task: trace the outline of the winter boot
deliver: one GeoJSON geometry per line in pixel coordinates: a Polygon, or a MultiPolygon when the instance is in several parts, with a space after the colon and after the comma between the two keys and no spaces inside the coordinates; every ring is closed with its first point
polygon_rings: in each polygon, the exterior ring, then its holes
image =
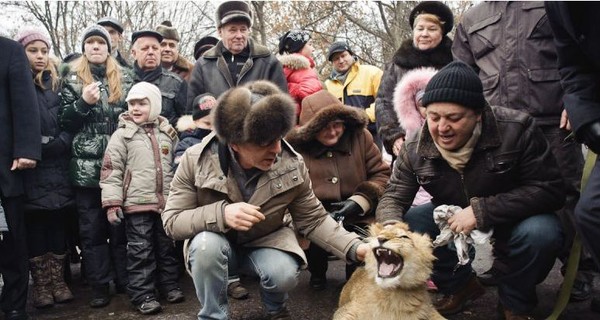
{"type": "Polygon", "coordinates": [[[51,278],[52,282],[51,287],[52,294],[55,302],[60,303],[68,302],[74,299],[74,297],[71,291],[66,284],[63,277],[64,273],[65,254],[59,255],[52,253],[48,253],[48,263],[51,273],[51,278]]]}
{"type": "Polygon", "coordinates": [[[48,266],[47,255],[35,257],[30,259],[30,268],[33,281],[33,305],[37,308],[45,308],[53,306],[54,302],[51,291],[51,281],[50,270],[48,266]]]}

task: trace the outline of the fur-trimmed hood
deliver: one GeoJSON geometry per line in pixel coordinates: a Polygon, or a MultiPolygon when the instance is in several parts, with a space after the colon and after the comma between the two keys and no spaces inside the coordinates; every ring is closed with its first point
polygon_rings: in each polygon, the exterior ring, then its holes
{"type": "Polygon", "coordinates": [[[314,67],[315,64],[313,59],[298,53],[291,54],[277,55],[277,58],[283,66],[283,67],[288,68],[293,70],[308,69],[314,67]]]}
{"type": "Polygon", "coordinates": [[[452,40],[445,35],[438,46],[432,49],[423,51],[414,47],[412,38],[405,40],[401,45],[394,55],[393,62],[400,67],[406,69],[411,69],[428,66],[440,69],[447,64],[453,61],[453,58],[451,50],[452,44],[452,40]]]}
{"type": "Polygon", "coordinates": [[[178,120],[176,126],[177,131],[181,133],[188,131],[191,131],[196,129],[197,127],[193,119],[192,115],[182,115],[178,120]]]}
{"type": "Polygon", "coordinates": [[[240,87],[236,87],[228,90],[221,95],[212,111],[214,130],[221,143],[241,143],[250,142],[260,144],[268,142],[285,136],[294,125],[296,118],[295,113],[296,107],[295,103],[288,94],[283,93],[275,84],[264,80],[258,80],[240,87]]]}
{"type": "MultiPolygon", "coordinates": [[[[287,141],[296,148],[302,149],[304,144],[309,144],[315,141],[316,135],[332,121],[338,119],[344,121],[346,133],[364,129],[368,123],[368,118],[366,114],[357,108],[349,106],[345,106],[340,103],[331,103],[320,108],[316,112],[307,122],[300,126],[294,127],[286,137],[287,141]]],[[[303,112],[305,112],[303,107],[303,112]]]]}
{"type": "Polygon", "coordinates": [[[394,91],[393,100],[393,105],[398,119],[404,129],[407,137],[408,136],[418,131],[423,124],[425,120],[420,113],[416,104],[415,97],[420,90],[424,90],[430,79],[436,74],[437,70],[431,67],[423,67],[414,69],[406,73],[397,84],[394,91]]]}

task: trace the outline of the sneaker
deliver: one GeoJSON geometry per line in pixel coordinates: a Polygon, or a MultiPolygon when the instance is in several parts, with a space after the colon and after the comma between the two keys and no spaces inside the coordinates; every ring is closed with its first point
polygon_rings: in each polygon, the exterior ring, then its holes
{"type": "Polygon", "coordinates": [[[92,289],[92,298],[89,303],[90,307],[95,308],[99,308],[107,306],[110,303],[109,286],[108,284],[104,284],[106,285],[97,286],[92,289]]]}
{"type": "Polygon", "coordinates": [[[166,294],[165,299],[170,303],[179,303],[184,301],[185,299],[185,297],[183,293],[180,288],[176,288],[171,290],[166,294]]]}
{"type": "Polygon", "coordinates": [[[246,288],[242,286],[240,281],[234,281],[236,282],[229,283],[227,289],[227,293],[229,297],[240,300],[248,298],[249,294],[249,293],[246,288]]]}
{"type": "Polygon", "coordinates": [[[451,295],[444,295],[443,297],[436,301],[434,305],[438,312],[444,316],[455,314],[461,312],[467,304],[483,295],[485,293],[485,289],[479,282],[474,274],[473,274],[463,288],[451,295]]]}
{"type": "Polygon", "coordinates": [[[153,314],[160,312],[162,310],[162,306],[160,304],[155,298],[151,296],[147,296],[142,303],[139,304],[135,306],[136,310],[137,310],[142,314],[146,315],[153,314]]]}
{"type": "Polygon", "coordinates": [[[282,309],[278,311],[273,313],[269,313],[268,318],[270,320],[290,320],[292,319],[290,314],[287,308],[285,307],[282,308],[282,309]]]}
{"type": "Polygon", "coordinates": [[[310,287],[314,290],[319,291],[324,290],[327,286],[327,281],[326,277],[312,276],[311,277],[309,283],[310,287]]]}

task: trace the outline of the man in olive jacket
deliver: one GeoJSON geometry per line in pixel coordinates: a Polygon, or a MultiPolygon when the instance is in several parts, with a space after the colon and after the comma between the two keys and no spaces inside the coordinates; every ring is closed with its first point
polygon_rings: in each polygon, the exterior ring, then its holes
{"type": "Polygon", "coordinates": [[[203,142],[188,149],[183,156],[171,184],[171,189],[162,217],[166,233],[176,240],[187,239],[185,246],[186,264],[189,268],[202,309],[198,319],[228,319],[227,286],[229,270],[234,267],[260,277],[261,296],[270,319],[291,319],[286,306],[289,291],[296,286],[300,267],[306,264],[306,258],[286,218],[288,211],[299,232],[328,251],[345,260],[352,261],[362,260],[367,249],[367,244],[362,244],[356,234],[348,232],[331,218],[313,192],[307,168],[303,160],[282,138],[295,124],[295,102],[273,84],[266,81],[259,81],[226,91],[213,110],[215,132],[205,138],[203,142]]]}
{"type": "Polygon", "coordinates": [[[192,73],[188,89],[187,100],[188,110],[193,110],[193,99],[197,96],[205,93],[209,93],[217,97],[230,88],[245,84],[257,80],[268,80],[274,83],[284,92],[288,92],[287,83],[283,71],[283,67],[276,57],[272,55],[268,48],[257,43],[249,37],[252,24],[252,15],[249,2],[243,1],[228,1],[220,4],[216,13],[216,25],[220,39],[216,46],[208,50],[197,61],[192,73]]]}
{"type": "MultiPolygon", "coordinates": [[[[457,235],[467,236],[475,229],[483,231],[493,230],[495,258],[502,261],[503,269],[498,279],[500,305],[507,319],[525,319],[537,304],[536,285],[545,279],[552,267],[563,241],[560,221],[553,212],[564,204],[563,181],[547,141],[530,116],[522,112],[501,107],[490,107],[483,96],[482,84],[474,70],[463,62],[455,61],[440,70],[428,83],[422,101],[426,109],[426,123],[421,132],[408,137],[397,160],[387,188],[378,205],[376,215],[378,222],[405,220],[413,231],[429,234],[433,239],[441,233],[433,218],[434,208],[441,205],[454,205],[463,208],[448,219],[450,230],[457,235]],[[409,209],[420,185],[433,197],[432,202],[409,209]]],[[[435,263],[432,278],[444,296],[436,302],[436,307],[443,316],[460,312],[467,302],[481,296],[484,290],[473,273],[470,263],[459,266],[456,251],[444,246],[435,248],[434,253],[438,259],[435,263]]]]}

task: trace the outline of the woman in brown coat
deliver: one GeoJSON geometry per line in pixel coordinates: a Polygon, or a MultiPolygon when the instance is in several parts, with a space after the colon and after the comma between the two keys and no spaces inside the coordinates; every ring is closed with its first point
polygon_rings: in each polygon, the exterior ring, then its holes
{"type": "MultiPolygon", "coordinates": [[[[298,126],[287,135],[286,139],[303,157],[309,172],[315,194],[327,210],[339,221],[343,221],[346,228],[365,227],[372,219],[374,210],[390,175],[390,168],[382,159],[381,154],[366,126],[368,122],[366,115],[358,109],[344,105],[327,91],[322,90],[303,99],[298,126]]],[[[327,252],[311,243],[307,253],[309,270],[311,274],[310,286],[316,289],[322,289],[326,286],[327,252]]],[[[354,266],[348,266],[346,271],[348,279],[354,269],[354,266]]]]}

